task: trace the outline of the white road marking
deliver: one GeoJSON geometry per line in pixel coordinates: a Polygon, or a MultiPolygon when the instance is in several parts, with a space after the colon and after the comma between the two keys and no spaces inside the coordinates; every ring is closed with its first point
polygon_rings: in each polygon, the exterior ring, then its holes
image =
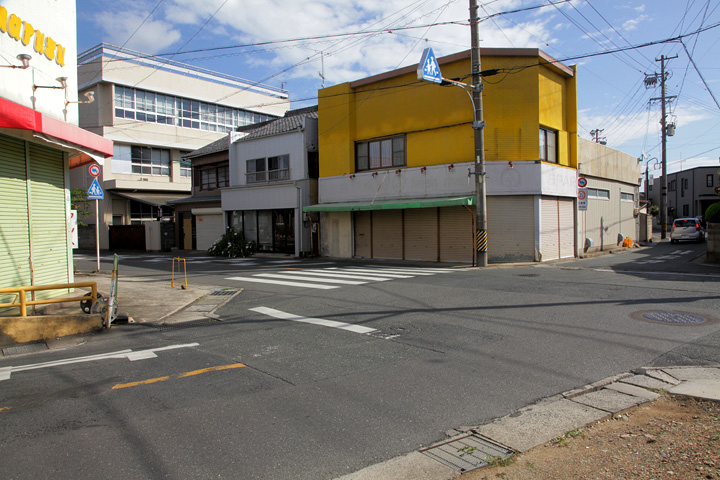
{"type": "Polygon", "coordinates": [[[257,307],[249,309],[252,311],[280,319],[329,327],[350,331],[356,333],[367,334],[376,331],[376,329],[347,323],[323,319],[300,316],[265,307],[257,307]]]}
{"type": "Polygon", "coordinates": [[[0,381],[6,380],[10,379],[11,373],[16,372],[46,368],[65,365],[110,359],[120,359],[125,358],[131,361],[134,361],[157,357],[156,352],[198,346],[198,342],[189,344],[175,345],[170,346],[138,351],[134,352],[130,349],[114,352],[54,361],[20,366],[16,367],[11,366],[0,368],[0,381]]]}
{"type": "Polygon", "coordinates": [[[326,271],[318,270],[307,270],[303,271],[297,271],[292,274],[299,275],[304,275],[319,276],[328,277],[343,278],[364,280],[377,281],[387,281],[391,279],[374,276],[368,276],[358,275],[351,273],[331,273],[326,271]]]}
{"type": "Polygon", "coordinates": [[[254,277],[230,277],[225,280],[229,280],[245,282],[260,283],[280,285],[306,288],[325,289],[330,289],[341,288],[338,286],[313,284],[266,279],[254,277]]]}
{"type": "Polygon", "coordinates": [[[404,275],[389,273],[381,273],[384,271],[376,269],[358,268],[351,268],[333,267],[328,269],[329,270],[341,272],[351,272],[364,273],[372,275],[385,277],[392,278],[412,278],[412,275],[404,275]]]}
{"type": "Polygon", "coordinates": [[[459,270],[468,270],[466,269],[435,268],[409,267],[392,267],[377,265],[368,265],[367,268],[374,268],[390,270],[398,270],[409,273],[416,272],[436,273],[451,272],[455,272],[459,270]]]}
{"type": "Polygon", "coordinates": [[[357,285],[361,285],[367,283],[366,281],[357,281],[345,280],[326,278],[319,278],[305,277],[301,275],[299,276],[294,273],[280,274],[267,273],[254,275],[253,277],[275,278],[285,280],[311,281],[318,282],[324,282],[332,284],[357,285]]]}

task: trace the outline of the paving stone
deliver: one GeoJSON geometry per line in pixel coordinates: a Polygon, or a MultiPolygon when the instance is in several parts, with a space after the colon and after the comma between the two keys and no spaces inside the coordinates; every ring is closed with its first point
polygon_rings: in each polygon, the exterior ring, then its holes
{"type": "Polygon", "coordinates": [[[683,381],[701,379],[720,379],[720,368],[710,367],[681,367],[679,368],[665,368],[664,371],[678,379],[683,381]]]}
{"type": "Polygon", "coordinates": [[[603,389],[574,397],[573,401],[614,414],[646,402],[647,399],[622,393],[614,390],[603,389]]]}
{"type": "Polygon", "coordinates": [[[675,382],[671,384],[645,375],[634,375],[629,377],[622,379],[622,382],[648,389],[662,389],[666,390],[670,387],[676,384],[675,382]]]}
{"type": "Polygon", "coordinates": [[[634,385],[627,384],[627,383],[618,382],[607,385],[605,388],[613,390],[629,395],[635,396],[649,400],[654,400],[660,396],[660,395],[656,393],[634,385]]]}

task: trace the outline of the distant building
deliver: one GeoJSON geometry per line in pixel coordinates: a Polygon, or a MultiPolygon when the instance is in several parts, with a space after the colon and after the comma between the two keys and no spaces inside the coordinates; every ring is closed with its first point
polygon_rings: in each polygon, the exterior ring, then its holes
{"type": "MultiPolygon", "coordinates": [[[[113,152],[112,141],[78,127],[76,20],[75,0],[2,0],[0,12],[0,206],[0,287],[71,283],[74,279],[72,255],[73,239],[70,198],[70,167],[86,170],[87,163],[95,162],[102,164],[113,152]]],[[[38,292],[34,298],[39,299],[69,293],[58,290],[54,292],[38,292]]],[[[12,301],[6,296],[0,296],[0,303],[12,301]]]]}
{"type": "MultiPolygon", "coordinates": [[[[706,209],[712,204],[720,201],[720,197],[715,193],[715,187],[719,186],[720,178],[717,167],[696,167],[691,169],[668,174],[667,204],[668,208],[668,226],[675,218],[690,217],[695,217],[703,219],[706,209]]],[[[662,190],[662,176],[652,179],[648,186],[651,203],[660,206],[662,190]]]]}
{"type": "MultiPolygon", "coordinates": [[[[152,222],[173,223],[174,213],[170,201],[186,197],[191,193],[191,164],[183,162],[182,156],[221,138],[238,126],[256,123],[283,115],[289,106],[288,93],[283,90],[161,58],[102,44],[80,54],[78,58],[79,96],[93,90],[96,102],[80,106],[80,127],[114,141],[114,156],[107,161],[100,178],[105,197],[100,203],[100,248],[123,249],[135,244],[142,247],[143,228],[132,229],[121,236],[109,235],[115,226],[118,233],[131,225],[145,225],[149,235],[158,236],[162,230],[161,247],[168,248],[168,237],[173,247],[176,237],[171,228],[152,222]]],[[[80,171],[72,177],[72,187],[88,188],[92,179],[85,171],[80,171]]],[[[80,240],[84,247],[94,246],[94,225],[91,237],[80,240]]],[[[157,242],[146,237],[145,244],[157,246],[157,242]]],[[[94,224],[94,217],[85,221],[94,224]]]]}

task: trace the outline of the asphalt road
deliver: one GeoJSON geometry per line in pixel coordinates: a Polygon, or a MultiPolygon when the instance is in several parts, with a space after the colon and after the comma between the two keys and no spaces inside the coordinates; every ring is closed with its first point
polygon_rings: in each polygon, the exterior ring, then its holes
{"type": "MultiPolygon", "coordinates": [[[[262,283],[256,279],[289,281],[257,274],[286,275],[304,271],[366,266],[370,263],[307,261],[279,264],[277,259],[257,259],[244,266],[217,261],[187,264],[195,282],[242,287],[246,289],[218,312],[224,321],[190,328],[118,327],[78,347],[0,359],[0,368],[13,366],[11,377],[0,381],[0,468],[3,478],[179,478],[314,479],[333,478],[439,441],[450,428],[485,423],[548,396],[645,365],[720,364],[720,268],[697,263],[705,245],[671,245],[667,242],[631,253],[547,264],[481,269],[406,270],[404,277],[357,284],[332,284],[332,290],[262,283]],[[702,323],[671,323],[642,317],[656,311],[675,322],[697,319],[702,323]],[[86,358],[116,352],[111,358],[86,358]]],[[[149,255],[135,260],[123,259],[123,272],[134,275],[167,275],[167,258],[152,262],[149,255]]]]}

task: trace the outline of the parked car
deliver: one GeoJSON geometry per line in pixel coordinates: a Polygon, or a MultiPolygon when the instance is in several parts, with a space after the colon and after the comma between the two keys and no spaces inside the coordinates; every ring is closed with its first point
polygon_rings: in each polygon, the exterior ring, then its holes
{"type": "Polygon", "coordinates": [[[699,219],[695,218],[678,218],[673,222],[671,234],[671,243],[676,243],[680,241],[688,241],[701,242],[705,241],[705,232],[699,219]]]}

